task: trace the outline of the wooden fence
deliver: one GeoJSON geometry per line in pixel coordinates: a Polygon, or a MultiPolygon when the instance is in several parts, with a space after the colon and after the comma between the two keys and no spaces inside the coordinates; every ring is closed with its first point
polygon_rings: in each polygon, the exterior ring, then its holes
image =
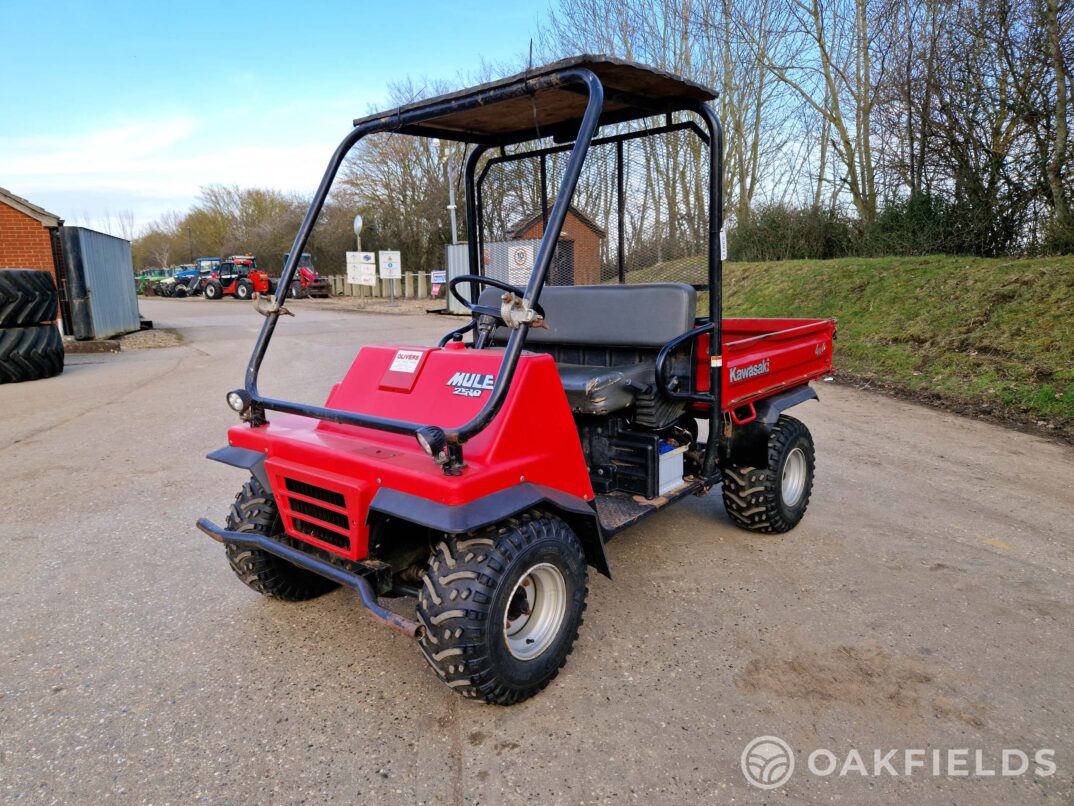
{"type": "MultiPolygon", "coordinates": [[[[333,295],[364,297],[389,297],[391,293],[391,282],[396,286],[394,290],[396,298],[411,299],[432,299],[430,277],[429,273],[408,272],[403,274],[402,280],[378,280],[376,286],[364,286],[348,283],[345,275],[329,275],[325,277],[331,283],[333,295]]],[[[446,284],[441,284],[437,298],[444,299],[446,292],[446,284]]]]}

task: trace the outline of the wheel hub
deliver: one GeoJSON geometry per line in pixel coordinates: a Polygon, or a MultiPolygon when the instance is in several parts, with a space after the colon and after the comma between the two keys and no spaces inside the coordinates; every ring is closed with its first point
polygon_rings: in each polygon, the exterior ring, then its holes
{"type": "Polygon", "coordinates": [[[567,607],[566,582],[560,569],[549,563],[540,563],[527,570],[518,581],[512,591],[504,616],[504,637],[507,648],[514,657],[520,660],[532,660],[548,649],[555,640],[563,623],[567,607]]]}
{"type": "Polygon", "coordinates": [[[782,496],[785,504],[789,507],[793,507],[798,504],[805,490],[808,470],[805,454],[800,447],[796,447],[788,455],[783,467],[781,486],[782,496]]]}

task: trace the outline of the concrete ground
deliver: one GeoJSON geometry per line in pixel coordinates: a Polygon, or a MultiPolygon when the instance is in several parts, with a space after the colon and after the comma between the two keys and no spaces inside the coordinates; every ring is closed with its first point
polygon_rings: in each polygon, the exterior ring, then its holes
{"type": "MultiPolygon", "coordinates": [[[[181,347],[71,357],[62,377],[0,388],[0,797],[9,802],[127,802],[713,803],[717,802],[1070,803],[1074,796],[1074,451],[1035,437],[838,386],[822,385],[821,400],[795,411],[812,429],[818,449],[816,489],[803,524],[786,536],[751,535],[730,525],[717,494],[684,502],[627,531],[608,546],[615,579],[592,578],[586,623],[566,668],[541,696],[508,710],[464,701],[438,682],[410,641],[371,622],[348,590],[300,605],[264,600],[240,584],[227,567],[222,549],[192,528],[202,514],[221,520],[243,479],[238,471],[203,460],[235,421],[223,394],[239,384],[261,317],[237,301],[142,300],[142,314],[186,337],[181,347]],[[746,743],[773,734],[791,744],[798,767],[786,786],[767,792],[747,785],[739,764],[746,743]],[[967,750],[969,777],[931,775],[932,751],[954,752],[956,774],[967,750]],[[807,756],[828,749],[847,774],[810,774],[807,756]],[[1004,748],[1029,754],[1028,774],[1002,776],[1004,748]],[[874,750],[896,750],[895,772],[873,776],[874,750]],[[1039,776],[1033,753],[1054,749],[1055,774],[1039,776]],[[904,776],[904,751],[924,750],[925,768],[904,776]],[[852,763],[857,750],[870,775],[852,763]]],[[[280,327],[263,372],[263,392],[320,402],[364,342],[430,343],[450,326],[442,317],[353,314],[302,301],[280,327]]]]}

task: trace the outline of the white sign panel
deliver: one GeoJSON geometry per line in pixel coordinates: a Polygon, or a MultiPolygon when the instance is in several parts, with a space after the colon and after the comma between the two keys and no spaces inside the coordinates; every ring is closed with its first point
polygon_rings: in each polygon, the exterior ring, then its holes
{"type": "Polygon", "coordinates": [[[431,282],[434,284],[443,284],[447,282],[447,270],[433,270],[431,273],[431,282]]]}
{"type": "Polygon", "coordinates": [[[382,251],[378,252],[379,260],[379,271],[381,279],[400,279],[402,275],[401,272],[401,260],[399,251],[382,251]]]}
{"type": "Polygon", "coordinates": [[[523,270],[528,271],[533,269],[534,261],[534,248],[532,244],[517,244],[511,246],[509,250],[509,268],[512,272],[523,270]]]}
{"type": "Polygon", "coordinates": [[[376,266],[374,252],[346,252],[347,282],[359,285],[376,286],[376,266]]]}
{"type": "Polygon", "coordinates": [[[423,354],[422,350],[398,350],[388,370],[394,372],[411,373],[415,372],[423,354]]]}

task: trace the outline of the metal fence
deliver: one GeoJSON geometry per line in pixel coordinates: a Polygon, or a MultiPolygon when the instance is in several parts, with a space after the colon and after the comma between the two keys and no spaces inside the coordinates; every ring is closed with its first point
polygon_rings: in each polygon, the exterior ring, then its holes
{"type": "Polygon", "coordinates": [[[68,302],[70,307],[72,335],[77,339],[103,339],[139,330],[140,324],[130,242],[123,239],[81,227],[65,226],[61,230],[68,302]]]}
{"type": "MultiPolygon", "coordinates": [[[[556,285],[674,281],[702,285],[708,281],[708,142],[691,114],[667,120],[644,131],[625,131],[595,140],[588,154],[550,269],[547,283],[556,285]]],[[[519,285],[526,284],[544,224],[567,163],[570,146],[551,146],[488,158],[478,177],[480,253],[483,273],[519,285]]]]}

